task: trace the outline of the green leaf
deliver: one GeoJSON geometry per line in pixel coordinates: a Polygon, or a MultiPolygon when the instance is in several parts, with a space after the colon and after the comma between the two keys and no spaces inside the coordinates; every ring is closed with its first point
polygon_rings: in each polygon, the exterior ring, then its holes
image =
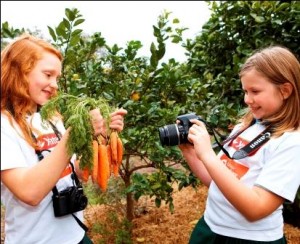
{"type": "Polygon", "coordinates": [[[178,18],[174,18],[173,20],[173,24],[177,24],[180,23],[179,19],[178,18]]]}
{"type": "Polygon", "coordinates": [[[78,36],[80,39],[80,34],[81,34],[83,30],[81,29],[77,29],[73,31],[71,35],[74,36],[78,36]]]}
{"type": "Polygon", "coordinates": [[[72,22],[76,17],[75,13],[73,12],[76,10],[71,10],[68,8],[66,8],[65,11],[65,15],[67,16],[68,20],[72,22]]]}
{"type": "Polygon", "coordinates": [[[155,206],[159,208],[161,205],[161,199],[159,198],[155,198],[155,206]]]}
{"type": "Polygon", "coordinates": [[[68,20],[64,18],[63,19],[63,23],[64,27],[68,30],[71,30],[71,26],[68,20]]]}
{"type": "Polygon", "coordinates": [[[290,7],[290,4],[292,3],[281,3],[278,8],[276,8],[275,12],[279,12],[284,10],[289,7],[290,7]]]}
{"type": "Polygon", "coordinates": [[[48,28],[49,33],[54,41],[58,40],[57,39],[56,35],[53,29],[49,26],[47,26],[48,28]]]}
{"type": "Polygon", "coordinates": [[[253,13],[249,14],[254,18],[257,23],[261,23],[265,21],[265,18],[262,16],[257,16],[257,15],[253,13]]]}
{"type": "Polygon", "coordinates": [[[85,21],[85,19],[77,19],[74,24],[74,27],[79,25],[85,21]]]}

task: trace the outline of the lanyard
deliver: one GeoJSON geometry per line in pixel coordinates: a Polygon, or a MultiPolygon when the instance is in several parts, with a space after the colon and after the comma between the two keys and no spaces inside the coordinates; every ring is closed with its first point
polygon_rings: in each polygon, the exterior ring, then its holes
{"type": "MultiPolygon", "coordinates": [[[[236,159],[238,160],[247,157],[255,152],[264,144],[271,138],[271,129],[269,125],[268,127],[257,136],[250,142],[242,148],[238,150],[231,156],[230,155],[227,150],[223,147],[224,144],[230,141],[230,145],[235,138],[236,138],[243,132],[248,128],[241,130],[226,139],[221,143],[218,140],[216,136],[216,131],[212,128],[211,127],[212,132],[217,144],[228,158],[232,159],[236,159]]],[[[254,124],[252,122],[252,124],[250,126],[254,124]]]]}

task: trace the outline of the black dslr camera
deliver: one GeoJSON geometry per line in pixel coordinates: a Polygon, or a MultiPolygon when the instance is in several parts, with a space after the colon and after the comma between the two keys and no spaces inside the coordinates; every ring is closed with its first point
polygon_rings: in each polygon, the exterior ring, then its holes
{"type": "Polygon", "coordinates": [[[201,121],[206,122],[199,116],[195,115],[195,113],[189,113],[191,114],[186,114],[178,116],[177,119],[181,122],[178,124],[174,124],[166,125],[162,127],[158,128],[159,132],[160,141],[163,146],[172,146],[182,144],[189,142],[187,138],[189,130],[189,129],[192,125],[192,124],[189,119],[197,119],[201,121]]]}
{"type": "Polygon", "coordinates": [[[88,203],[88,200],[83,191],[83,189],[81,185],[77,186],[75,186],[69,187],[57,193],[52,196],[53,201],[54,213],[55,217],[58,217],[73,213],[81,210],[85,209],[88,203]]]}

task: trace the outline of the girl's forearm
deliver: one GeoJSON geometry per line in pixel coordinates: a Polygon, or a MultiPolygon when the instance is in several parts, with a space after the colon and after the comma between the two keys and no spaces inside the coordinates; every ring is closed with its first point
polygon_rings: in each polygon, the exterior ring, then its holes
{"type": "Polygon", "coordinates": [[[33,167],[24,169],[20,169],[20,173],[17,180],[19,182],[13,185],[16,187],[14,194],[21,200],[31,205],[35,205],[39,203],[52,189],[59,179],[62,173],[70,161],[71,156],[67,153],[67,140],[69,135],[69,131],[68,129],[54,149],[50,154],[33,167]],[[22,189],[17,191],[17,188],[22,189]]]}
{"type": "Polygon", "coordinates": [[[190,168],[196,177],[200,179],[200,180],[204,185],[209,186],[211,181],[211,177],[207,170],[202,161],[198,159],[194,151],[190,150],[187,152],[186,152],[183,150],[182,152],[184,157],[188,164],[190,168]]]}

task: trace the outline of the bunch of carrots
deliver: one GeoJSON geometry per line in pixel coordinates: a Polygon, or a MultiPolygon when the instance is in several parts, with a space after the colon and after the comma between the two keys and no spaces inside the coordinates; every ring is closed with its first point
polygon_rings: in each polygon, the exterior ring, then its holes
{"type": "Polygon", "coordinates": [[[79,161],[80,169],[83,171],[82,176],[83,181],[86,183],[91,175],[93,183],[98,184],[102,191],[106,191],[108,180],[111,174],[117,176],[119,173],[119,169],[122,162],[123,150],[122,142],[116,130],[109,130],[109,135],[108,140],[100,136],[96,138],[93,137],[93,130],[91,122],[90,111],[94,109],[99,109],[107,124],[109,120],[108,118],[111,112],[111,108],[106,100],[100,97],[97,99],[90,97],[80,97],[60,92],[45,104],[40,110],[41,116],[44,120],[50,119],[60,114],[64,120],[65,126],[72,128],[68,141],[68,151],[70,155],[76,154],[76,156],[81,160],[79,161]]]}
{"type": "Polygon", "coordinates": [[[83,170],[83,181],[87,182],[90,175],[93,183],[98,185],[100,189],[104,192],[107,190],[108,181],[111,175],[118,176],[120,167],[122,162],[123,152],[123,144],[121,139],[119,136],[117,131],[111,131],[110,135],[107,141],[101,135],[94,139],[92,143],[93,149],[93,164],[92,171],[85,167],[83,170]]]}

